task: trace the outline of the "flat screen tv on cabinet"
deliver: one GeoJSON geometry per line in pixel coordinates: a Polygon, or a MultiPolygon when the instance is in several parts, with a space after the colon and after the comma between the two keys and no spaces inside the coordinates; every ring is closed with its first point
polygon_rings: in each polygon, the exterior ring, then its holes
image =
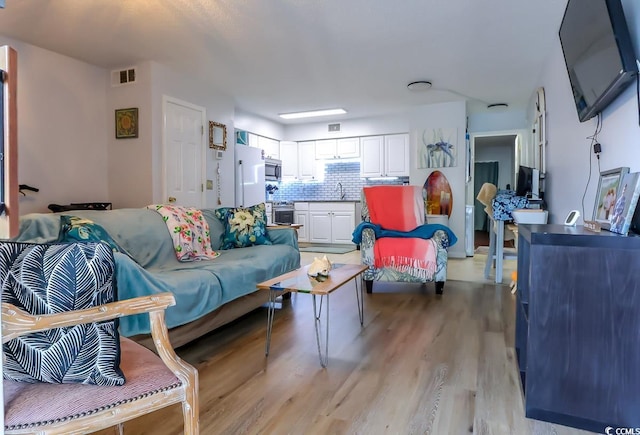
{"type": "Polygon", "coordinates": [[[562,48],[579,120],[583,122],[595,116],[610,104],[634,79],[638,71],[635,54],[620,0],[569,0],[564,14],[559,33],[562,48]]]}

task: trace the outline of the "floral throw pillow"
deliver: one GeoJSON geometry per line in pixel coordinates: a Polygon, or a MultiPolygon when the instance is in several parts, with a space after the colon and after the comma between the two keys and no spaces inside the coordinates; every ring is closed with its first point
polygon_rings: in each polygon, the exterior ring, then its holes
{"type": "Polygon", "coordinates": [[[256,245],[271,245],[272,243],[268,237],[266,230],[266,211],[265,204],[261,203],[251,207],[245,208],[241,207],[237,208],[220,208],[215,211],[217,218],[224,222],[225,227],[225,231],[222,237],[222,245],[221,249],[229,249],[245,247],[256,245]]]}

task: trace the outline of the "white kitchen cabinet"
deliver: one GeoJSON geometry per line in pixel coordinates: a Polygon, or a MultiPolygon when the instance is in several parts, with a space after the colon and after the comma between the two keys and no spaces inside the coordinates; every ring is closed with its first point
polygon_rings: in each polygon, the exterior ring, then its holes
{"type": "Polygon", "coordinates": [[[384,137],[385,171],[386,176],[410,176],[410,151],[409,134],[397,134],[395,135],[388,135],[384,137]]]}
{"type": "Polygon", "coordinates": [[[355,228],[355,203],[351,202],[313,202],[309,204],[309,242],[316,243],[351,244],[352,234],[355,228]]]}
{"type": "Polygon", "coordinates": [[[361,147],[361,163],[360,167],[361,177],[379,177],[384,176],[384,136],[370,136],[368,137],[362,137],[360,141],[361,147]]]}
{"type": "Polygon", "coordinates": [[[317,180],[317,164],[315,158],[315,141],[306,141],[298,143],[297,152],[297,158],[298,180],[317,180]]]}
{"type": "Polygon", "coordinates": [[[298,143],[289,141],[281,141],[280,145],[282,165],[281,172],[283,180],[297,180],[299,171],[298,164],[298,143]]]}
{"type": "Polygon", "coordinates": [[[398,135],[376,136],[364,137],[360,139],[361,151],[361,177],[385,177],[410,176],[410,166],[409,159],[410,155],[409,134],[396,134],[398,135]]]}
{"type": "Polygon", "coordinates": [[[336,146],[337,142],[336,139],[327,139],[323,140],[315,140],[315,159],[334,159],[336,155],[336,146]]]}
{"type": "Polygon", "coordinates": [[[360,155],[360,137],[355,137],[353,138],[347,138],[337,139],[336,146],[336,152],[337,158],[358,158],[360,155]]]}
{"type": "Polygon", "coordinates": [[[353,138],[329,139],[315,141],[315,159],[339,159],[356,158],[360,156],[360,138],[355,137],[353,138]]]}
{"type": "Polygon", "coordinates": [[[327,210],[323,210],[321,211],[309,211],[309,241],[315,243],[331,243],[331,212],[327,210]]]}
{"type": "Polygon", "coordinates": [[[309,242],[309,202],[294,202],[294,223],[303,225],[298,229],[298,242],[309,242]]]}
{"type": "Polygon", "coordinates": [[[301,143],[286,141],[280,141],[282,166],[282,176],[283,180],[297,181],[308,180],[314,180],[317,178],[316,173],[316,162],[314,153],[315,141],[299,142],[301,143]]]}
{"type": "Polygon", "coordinates": [[[331,243],[344,244],[351,244],[355,227],[355,212],[353,209],[353,204],[351,204],[352,211],[336,211],[332,212],[332,238],[331,243]]]}
{"type": "Polygon", "coordinates": [[[267,158],[280,159],[280,142],[274,139],[268,138],[262,136],[258,136],[258,147],[264,150],[265,156],[267,158]]]}

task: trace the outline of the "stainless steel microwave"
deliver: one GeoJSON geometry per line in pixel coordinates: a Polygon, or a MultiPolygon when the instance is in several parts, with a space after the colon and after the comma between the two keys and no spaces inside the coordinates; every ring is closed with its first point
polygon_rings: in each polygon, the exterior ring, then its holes
{"type": "Polygon", "coordinates": [[[265,181],[281,181],[282,161],[277,159],[265,158],[265,181]]]}

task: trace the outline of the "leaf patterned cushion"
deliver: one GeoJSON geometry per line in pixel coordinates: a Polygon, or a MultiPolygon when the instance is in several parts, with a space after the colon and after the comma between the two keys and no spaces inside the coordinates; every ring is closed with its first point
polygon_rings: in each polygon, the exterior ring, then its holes
{"type": "Polygon", "coordinates": [[[224,223],[225,227],[225,231],[222,237],[222,244],[221,249],[228,249],[246,247],[254,245],[271,245],[272,243],[268,237],[266,230],[266,208],[264,202],[254,206],[246,208],[241,207],[237,208],[220,208],[215,210],[216,217],[224,223]]]}
{"type": "MultiPolygon", "coordinates": [[[[0,282],[2,286],[2,301],[10,303],[34,315],[50,314],[93,307],[114,301],[116,297],[115,264],[111,247],[102,243],[38,244],[2,242],[0,246],[0,282]]],[[[119,367],[120,361],[119,335],[117,329],[117,320],[113,320],[42,331],[22,336],[3,344],[4,359],[3,378],[24,382],[78,383],[108,386],[124,385],[125,379],[119,367]]]]}

